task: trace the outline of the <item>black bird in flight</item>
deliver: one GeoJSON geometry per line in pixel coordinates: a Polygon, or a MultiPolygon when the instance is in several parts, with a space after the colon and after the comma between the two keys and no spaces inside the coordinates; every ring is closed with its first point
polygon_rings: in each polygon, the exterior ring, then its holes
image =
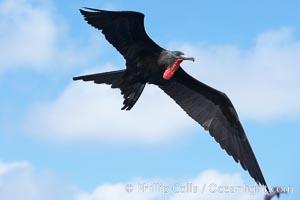
{"type": "Polygon", "coordinates": [[[74,77],[73,80],[92,81],[97,84],[109,84],[113,88],[119,88],[124,99],[122,110],[130,110],[135,104],[139,98],[146,84],[154,84],[159,87],[168,95],[192,118],[207,130],[211,135],[229,155],[233,157],[235,161],[240,163],[244,170],[247,170],[257,183],[268,187],[259,166],[236,112],[229,98],[223,93],[197,80],[188,74],[180,67],[180,63],[185,60],[195,61],[193,57],[185,57],[183,52],[179,51],[169,51],[161,47],[152,40],[147,34],[144,27],[144,14],[138,12],[128,11],[109,11],[90,8],[79,9],[87,23],[102,31],[106,39],[110,43],[122,54],[126,61],[126,69],[102,73],[74,77]]]}

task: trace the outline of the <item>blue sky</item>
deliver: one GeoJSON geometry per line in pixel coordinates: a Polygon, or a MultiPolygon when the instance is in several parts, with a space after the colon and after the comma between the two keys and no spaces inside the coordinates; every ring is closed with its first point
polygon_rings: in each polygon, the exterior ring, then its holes
{"type": "MultiPolygon", "coordinates": [[[[17,194],[27,194],[25,199],[70,199],[74,200],[139,199],[222,199],[249,199],[249,192],[239,192],[231,194],[213,193],[207,189],[204,193],[186,194],[135,191],[130,194],[124,190],[126,184],[152,183],[157,182],[168,186],[190,182],[200,185],[215,183],[221,185],[256,185],[249,175],[222,150],[212,137],[192,120],[171,100],[154,86],[147,86],[140,100],[130,112],[120,111],[122,98],[118,91],[105,86],[71,81],[73,76],[93,72],[98,72],[124,68],[124,59],[104,38],[101,33],[86,23],[78,11],[82,6],[118,10],[133,10],[142,12],[146,15],[145,24],[148,34],[159,44],[165,48],[184,51],[187,55],[195,57],[196,63],[183,63],[183,67],[196,78],[228,94],[237,110],[267,182],[271,186],[293,187],[293,191],[281,199],[299,199],[299,180],[295,173],[300,167],[300,160],[295,148],[299,145],[300,96],[299,91],[300,24],[299,1],[186,1],[182,2],[166,1],[124,1],[120,0],[100,1],[2,0],[0,4],[0,101],[0,199],[18,200],[25,197],[17,194]],[[169,119],[174,123],[166,123],[165,119],[169,119]]],[[[250,199],[262,199],[263,193],[258,193],[250,199]]]]}

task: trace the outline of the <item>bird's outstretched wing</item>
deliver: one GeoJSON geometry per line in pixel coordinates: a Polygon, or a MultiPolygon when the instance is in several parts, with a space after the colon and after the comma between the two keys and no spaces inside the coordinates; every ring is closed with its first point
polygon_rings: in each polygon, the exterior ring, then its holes
{"type": "Polygon", "coordinates": [[[180,67],[172,79],[166,84],[158,86],[174,100],[176,101],[189,116],[195,120],[209,132],[226,152],[233,157],[236,162],[240,162],[241,166],[246,170],[247,170],[257,183],[262,185],[267,186],[264,178],[249,142],[244,131],[237,114],[230,100],[225,94],[206,85],[200,82],[189,75],[180,67]]]}
{"type": "Polygon", "coordinates": [[[124,57],[126,61],[130,62],[144,55],[148,54],[152,54],[156,52],[159,52],[163,49],[153,41],[147,34],[144,27],[144,14],[138,12],[128,11],[108,11],[90,8],[85,8],[86,10],[79,9],[82,14],[87,22],[94,27],[102,31],[106,38],[124,57]]]}

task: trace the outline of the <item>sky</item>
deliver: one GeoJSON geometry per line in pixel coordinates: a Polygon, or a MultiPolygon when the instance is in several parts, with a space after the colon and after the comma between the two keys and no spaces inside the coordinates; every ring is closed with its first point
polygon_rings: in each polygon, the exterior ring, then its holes
{"type": "Polygon", "coordinates": [[[80,200],[137,199],[148,200],[165,199],[169,200],[186,199],[263,199],[264,192],[241,166],[225,153],[209,134],[191,119],[166,95],[155,86],[147,85],[140,99],[131,111],[121,111],[122,99],[120,92],[105,85],[71,81],[73,76],[125,68],[123,57],[106,41],[101,32],[88,25],[83,19],[78,9],[84,6],[112,10],[133,10],[145,13],[145,27],[151,38],[163,47],[172,50],[180,50],[195,58],[195,63],[185,62],[181,66],[191,75],[205,83],[226,93],[234,104],[265,178],[270,188],[280,186],[289,193],[281,195],[281,199],[300,199],[300,183],[297,171],[300,167],[299,149],[300,95],[300,59],[300,1],[281,1],[277,0],[247,1],[170,1],[107,0],[73,1],[33,0],[0,0],[0,106],[0,200],[33,200],[46,199],[80,200]]]}

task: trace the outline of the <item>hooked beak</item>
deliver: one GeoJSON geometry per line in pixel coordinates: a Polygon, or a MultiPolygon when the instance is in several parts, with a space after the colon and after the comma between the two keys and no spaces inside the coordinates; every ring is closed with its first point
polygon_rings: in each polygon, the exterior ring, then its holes
{"type": "Polygon", "coordinates": [[[190,57],[180,56],[181,59],[186,60],[190,60],[194,62],[196,60],[192,57],[190,57]]]}

